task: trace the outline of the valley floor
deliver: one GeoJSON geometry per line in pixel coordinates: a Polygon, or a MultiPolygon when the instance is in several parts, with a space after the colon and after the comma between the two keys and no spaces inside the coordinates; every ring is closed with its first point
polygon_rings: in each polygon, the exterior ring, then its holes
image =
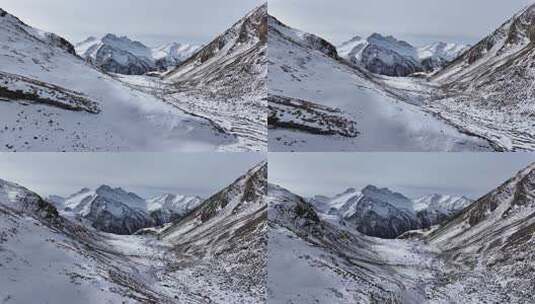
{"type": "Polygon", "coordinates": [[[276,304],[299,303],[341,303],[437,304],[464,303],[471,304],[528,303],[528,298],[522,298],[512,294],[506,287],[507,275],[494,273],[479,267],[473,268],[463,265],[455,264],[438,249],[419,240],[387,240],[367,237],[363,244],[353,244],[356,248],[346,251],[336,252],[331,248],[323,248],[319,243],[306,241],[300,236],[283,227],[274,227],[270,231],[268,270],[268,302],[276,304]]]}
{"type": "Polygon", "coordinates": [[[123,236],[92,231],[87,234],[81,230],[77,236],[67,236],[62,232],[37,220],[7,209],[0,208],[0,284],[0,303],[32,303],[37,297],[48,303],[58,303],[67,298],[73,303],[184,303],[188,304],[209,303],[254,303],[265,296],[261,293],[249,295],[240,292],[240,286],[234,286],[233,276],[226,271],[223,263],[210,258],[200,258],[177,256],[172,245],[149,235],[140,236],[132,235],[123,236]]]}

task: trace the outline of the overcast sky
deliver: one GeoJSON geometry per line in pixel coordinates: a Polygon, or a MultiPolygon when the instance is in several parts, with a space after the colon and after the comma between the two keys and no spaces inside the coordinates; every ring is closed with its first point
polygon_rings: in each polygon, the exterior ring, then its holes
{"type": "Polygon", "coordinates": [[[409,197],[413,198],[423,195],[435,193],[463,195],[476,199],[485,194],[511,177],[526,166],[535,161],[535,153],[293,153],[269,153],[269,182],[278,184],[298,194],[305,196],[310,196],[321,194],[330,196],[342,192],[351,187],[361,189],[369,184],[398,191],[409,197]]]}
{"type": "Polygon", "coordinates": [[[18,183],[44,196],[54,194],[65,196],[73,193],[85,187],[94,189],[100,185],[105,184],[115,187],[121,187],[128,191],[132,191],[145,198],[166,192],[199,195],[205,198],[227,186],[253,166],[265,159],[265,154],[257,153],[0,153],[0,178],[6,180],[18,183]]]}
{"type": "Polygon", "coordinates": [[[518,11],[529,4],[534,3],[534,0],[387,0],[338,0],[334,1],[320,0],[269,0],[269,12],[273,15],[289,25],[305,31],[317,34],[336,44],[346,41],[356,35],[367,36],[372,33],[377,32],[384,34],[391,34],[417,45],[429,43],[436,40],[469,43],[475,43],[498,27],[518,11]]]}
{"type": "Polygon", "coordinates": [[[1,0],[0,6],[32,26],[61,35],[74,43],[82,40],[90,36],[101,36],[106,33],[112,33],[131,37],[153,46],[174,41],[200,44],[208,42],[237,21],[249,11],[264,2],[259,0],[115,0],[1,0]]]}

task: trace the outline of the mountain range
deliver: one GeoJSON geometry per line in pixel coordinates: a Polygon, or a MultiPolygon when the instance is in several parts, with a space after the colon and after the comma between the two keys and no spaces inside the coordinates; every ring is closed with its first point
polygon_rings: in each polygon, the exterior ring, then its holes
{"type": "Polygon", "coordinates": [[[125,191],[121,188],[113,188],[107,185],[103,185],[94,190],[85,188],[65,198],[58,196],[50,196],[49,201],[55,205],[62,215],[77,218],[88,222],[91,226],[100,231],[121,234],[132,234],[144,228],[160,226],[178,219],[202,203],[202,199],[197,196],[188,196],[176,194],[162,194],[146,200],[134,193],[125,191]]]}
{"type": "MultiPolygon", "coordinates": [[[[534,279],[532,268],[535,263],[535,256],[530,248],[533,244],[535,173],[535,164],[531,164],[502,184],[432,229],[414,231],[401,239],[381,239],[364,235],[352,227],[322,214],[308,200],[276,185],[269,184],[267,197],[269,213],[269,243],[268,284],[272,301],[276,303],[311,303],[315,302],[346,303],[528,303],[534,300],[530,287],[534,279]]],[[[433,205],[458,206],[459,200],[444,196],[432,195],[411,202],[419,209],[433,205]]],[[[397,197],[396,201],[405,207],[409,204],[402,197],[390,192],[388,196],[397,197]]],[[[370,196],[383,198],[387,193],[385,189],[378,189],[370,196]]],[[[336,197],[350,197],[358,191],[351,189],[336,197]]]]}
{"type": "Polygon", "coordinates": [[[141,75],[153,71],[165,71],[169,68],[176,66],[183,61],[187,59],[197,51],[200,46],[176,43],[171,43],[153,48],[150,48],[138,41],[134,41],[125,36],[119,37],[113,34],[107,34],[101,38],[90,37],[83,41],[76,44],[75,49],[77,54],[92,64],[108,72],[132,75],[141,75]]]}
{"type": "Polygon", "coordinates": [[[357,36],[341,44],[337,49],[340,56],[355,64],[358,64],[366,68],[369,72],[390,76],[407,76],[419,72],[433,72],[442,68],[469,48],[468,46],[454,43],[437,42],[420,47],[416,47],[404,41],[399,40],[392,36],[385,36],[375,33],[365,39],[357,36]]]}
{"type": "Polygon", "coordinates": [[[317,213],[344,223],[352,226],[356,230],[366,235],[384,238],[396,238],[408,231],[429,228],[453,217],[471,204],[472,200],[462,196],[455,196],[436,194],[431,194],[412,200],[400,193],[394,192],[386,188],[379,188],[370,184],[360,191],[351,188],[333,197],[318,196],[308,199],[309,203],[313,205],[317,213]]]}
{"type": "MultiPolygon", "coordinates": [[[[267,212],[264,197],[267,186],[267,164],[260,163],[221,191],[194,207],[187,199],[167,195],[146,201],[122,189],[103,186],[95,190],[83,189],[65,201],[64,205],[77,210],[82,203],[91,214],[97,211],[114,213],[130,203],[132,209],[153,208],[161,206],[193,207],[180,219],[162,226],[142,229],[135,235],[126,235],[103,233],[93,227],[92,216],[80,221],[64,210],[59,210],[48,200],[20,185],[0,180],[0,283],[0,298],[14,303],[29,303],[38,298],[46,302],[61,302],[68,298],[71,303],[231,303],[256,303],[265,302],[267,212]],[[118,206],[119,200],[125,200],[125,204],[118,206]],[[26,292],[29,285],[33,292],[26,292]]],[[[96,212],[97,218],[103,214],[96,212]]]]}

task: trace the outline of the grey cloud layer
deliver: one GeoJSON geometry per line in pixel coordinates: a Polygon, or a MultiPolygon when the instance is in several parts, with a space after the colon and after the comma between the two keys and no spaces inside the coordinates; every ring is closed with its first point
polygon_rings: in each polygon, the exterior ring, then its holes
{"type": "Polygon", "coordinates": [[[122,187],[145,197],[166,192],[174,192],[197,195],[207,197],[231,183],[238,177],[245,173],[248,169],[264,159],[265,155],[258,153],[0,153],[0,178],[19,183],[41,194],[51,194],[68,195],[84,187],[96,187],[102,184],[108,184],[114,187],[122,187]]]}
{"type": "Polygon", "coordinates": [[[477,198],[500,184],[530,163],[535,161],[535,153],[509,153],[505,154],[493,153],[300,153],[292,154],[272,153],[269,157],[269,176],[270,182],[282,185],[302,195],[309,196],[317,194],[333,195],[341,192],[350,187],[361,188],[369,184],[381,187],[388,187],[413,197],[427,194],[436,193],[467,195],[473,198],[477,198]]]}
{"type": "Polygon", "coordinates": [[[194,0],[156,0],[152,1],[134,0],[93,0],[89,1],[81,0],[3,0],[0,6],[35,27],[62,35],[74,42],[80,41],[90,35],[98,35],[110,32],[135,38],[149,44],[157,44],[170,42],[176,40],[197,43],[205,43],[227,28],[249,11],[265,1],[253,0],[194,0]]]}
{"type": "Polygon", "coordinates": [[[532,0],[510,0],[504,1],[490,0],[450,0],[446,1],[428,0],[341,0],[334,1],[318,0],[270,0],[269,5],[270,13],[290,25],[322,36],[335,43],[339,43],[348,39],[357,34],[366,35],[376,32],[387,34],[392,34],[416,43],[427,43],[431,40],[448,40],[474,43],[485,36],[523,7],[534,1],[532,0]]]}

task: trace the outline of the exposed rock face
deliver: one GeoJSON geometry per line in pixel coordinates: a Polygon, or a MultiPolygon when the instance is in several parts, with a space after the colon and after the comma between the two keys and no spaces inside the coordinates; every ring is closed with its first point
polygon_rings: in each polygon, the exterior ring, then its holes
{"type": "Polygon", "coordinates": [[[383,238],[395,238],[404,232],[418,227],[418,223],[415,212],[412,209],[412,203],[409,199],[398,193],[392,192],[387,189],[379,189],[373,186],[369,186],[362,190],[363,196],[356,202],[353,215],[346,217],[346,220],[354,225],[359,232],[368,235],[383,238]]]}
{"type": "Polygon", "coordinates": [[[122,203],[106,197],[98,196],[91,202],[89,212],[83,217],[92,222],[92,226],[98,230],[118,234],[132,234],[140,229],[157,225],[154,220],[141,210],[132,208],[122,203]]]}

